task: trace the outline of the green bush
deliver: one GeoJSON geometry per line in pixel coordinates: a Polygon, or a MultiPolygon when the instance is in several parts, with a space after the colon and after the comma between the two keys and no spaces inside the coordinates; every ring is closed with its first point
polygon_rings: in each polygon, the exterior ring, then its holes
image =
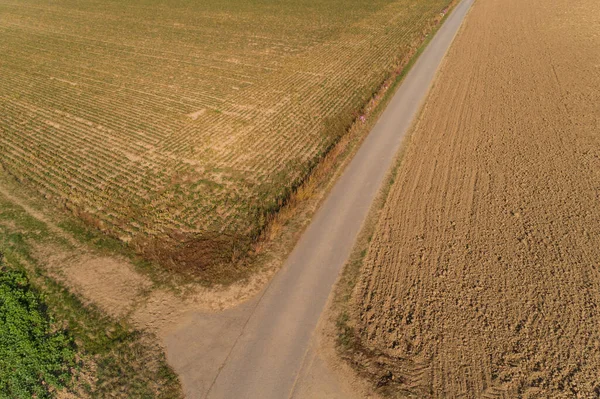
{"type": "Polygon", "coordinates": [[[24,272],[9,269],[4,265],[0,253],[0,398],[51,398],[56,390],[68,384],[71,379],[71,371],[75,364],[75,346],[66,331],[53,328],[53,322],[40,296],[30,285],[24,272]]]}

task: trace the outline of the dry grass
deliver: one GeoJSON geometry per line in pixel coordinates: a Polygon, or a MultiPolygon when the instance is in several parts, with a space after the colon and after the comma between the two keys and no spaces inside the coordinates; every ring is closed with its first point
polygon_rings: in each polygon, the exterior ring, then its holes
{"type": "MultiPolygon", "coordinates": [[[[211,1],[198,10],[191,1],[175,0],[167,8],[159,3],[131,4],[103,1],[91,3],[1,0],[0,5],[3,61],[1,65],[0,110],[5,117],[0,121],[0,162],[18,179],[85,220],[87,224],[130,243],[142,254],[175,268],[206,270],[245,254],[273,216],[290,197],[357,118],[367,102],[394,70],[405,65],[412,51],[422,40],[449,0],[385,0],[371,1],[355,0],[343,5],[326,1],[275,3],[238,1],[231,3],[211,1]]],[[[308,185],[298,191],[297,200],[310,194],[308,185]]]]}

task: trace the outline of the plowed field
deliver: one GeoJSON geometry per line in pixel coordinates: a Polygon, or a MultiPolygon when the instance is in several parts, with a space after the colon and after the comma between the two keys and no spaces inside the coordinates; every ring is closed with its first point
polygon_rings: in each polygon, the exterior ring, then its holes
{"type": "Polygon", "coordinates": [[[448,55],[409,143],[373,236],[355,292],[356,330],[363,347],[377,358],[370,366],[378,367],[379,382],[400,397],[465,398],[600,398],[600,2],[593,0],[481,0],[476,2],[448,55]]]}
{"type": "Polygon", "coordinates": [[[17,178],[96,227],[150,252],[160,252],[171,237],[170,260],[187,262],[187,267],[222,256],[227,260],[257,235],[270,214],[337,140],[388,76],[403,65],[434,25],[451,0],[265,1],[261,0],[149,1],[0,0],[0,163],[17,178]]]}

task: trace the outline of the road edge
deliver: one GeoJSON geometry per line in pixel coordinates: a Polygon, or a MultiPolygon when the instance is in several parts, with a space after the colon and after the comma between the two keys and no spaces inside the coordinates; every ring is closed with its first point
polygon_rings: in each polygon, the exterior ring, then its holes
{"type": "MultiPolygon", "coordinates": [[[[419,108],[418,112],[406,132],[392,165],[374,199],[348,259],[335,283],[320,321],[317,333],[320,348],[330,366],[334,362],[343,363],[343,367],[329,367],[339,376],[338,380],[348,380],[353,388],[364,396],[371,395],[378,397],[388,396],[382,388],[385,384],[385,375],[375,378],[373,374],[367,371],[364,364],[366,360],[375,360],[380,354],[374,353],[366,349],[354,332],[355,315],[351,308],[354,300],[354,292],[372,237],[379,222],[380,216],[403,161],[404,156],[424,111],[424,107],[443,67],[457,35],[461,33],[472,9],[472,4],[467,10],[453,39],[437,69],[433,80],[419,108]]],[[[411,63],[410,68],[414,65],[421,54],[449,17],[464,0],[454,2],[442,21],[419,49],[417,55],[411,63]]],[[[391,98],[403,80],[402,76],[390,97],[391,98]]]]}

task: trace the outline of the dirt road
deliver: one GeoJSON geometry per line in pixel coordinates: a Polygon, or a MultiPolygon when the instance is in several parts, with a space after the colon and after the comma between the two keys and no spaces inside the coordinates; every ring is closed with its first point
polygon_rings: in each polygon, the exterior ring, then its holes
{"type": "Polygon", "coordinates": [[[356,328],[367,353],[378,353],[377,364],[393,391],[412,397],[431,398],[600,398],[600,70],[600,3],[596,0],[530,0],[488,0],[476,2],[446,59],[407,148],[369,248],[355,292],[356,328]]]}
{"type": "Polygon", "coordinates": [[[410,72],[376,125],[325,201],[282,269],[258,298],[237,308],[222,313],[189,315],[188,321],[167,338],[167,349],[169,361],[182,377],[184,388],[189,398],[285,398],[294,396],[295,390],[302,381],[297,381],[314,331],[338,274],[349,254],[369,208],[398,150],[404,136],[428,91],[437,69],[473,0],[464,0],[455,9],[410,72]]]}

